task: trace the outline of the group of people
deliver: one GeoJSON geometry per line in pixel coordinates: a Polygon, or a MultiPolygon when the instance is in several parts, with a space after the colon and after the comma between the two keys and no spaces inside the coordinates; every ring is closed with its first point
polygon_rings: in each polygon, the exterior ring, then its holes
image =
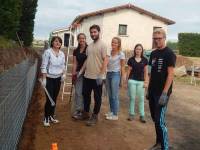
{"type": "MultiPolygon", "coordinates": [[[[152,118],[155,124],[156,136],[156,144],[149,149],[154,150],[159,149],[168,150],[168,135],[165,123],[165,115],[170,95],[172,93],[172,89],[174,70],[176,59],[176,57],[172,50],[165,45],[166,35],[165,31],[162,29],[156,29],[153,33],[153,38],[156,48],[151,54],[149,61],[143,56],[144,50],[142,44],[136,44],[132,55],[127,61],[128,68],[125,68],[125,56],[121,48],[121,39],[118,37],[113,37],[111,44],[111,51],[100,38],[100,27],[97,25],[92,25],[89,30],[92,41],[89,45],[86,42],[86,35],[83,33],[79,33],[77,37],[78,43],[78,47],[74,50],[73,55],[72,82],[75,87],[75,95],[74,100],[75,110],[72,115],[73,118],[77,120],[86,120],[86,126],[92,126],[97,123],[102,101],[102,89],[103,83],[105,83],[109,101],[110,111],[104,115],[106,120],[118,120],[119,106],[119,91],[120,83],[123,86],[128,88],[128,94],[130,101],[127,121],[131,121],[135,119],[135,98],[139,100],[139,105],[140,121],[146,124],[144,107],[145,91],[146,88],[146,97],[149,101],[149,106],[152,118]],[[94,94],[94,107],[92,113],[90,113],[91,96],[92,90],[94,94]],[[151,68],[151,72],[148,72],[148,64],[151,68]]],[[[43,77],[42,84],[47,90],[55,103],[59,92],[61,81],[65,80],[65,54],[60,50],[62,43],[61,37],[52,37],[51,48],[46,50],[43,55],[41,70],[43,77]]],[[[46,97],[44,121],[44,126],[50,126],[50,123],[57,123],[60,122],[56,119],[54,113],[56,107],[51,105],[48,95],[46,97]]]]}
{"type": "Polygon", "coordinates": [[[87,124],[88,126],[95,125],[98,119],[98,114],[100,110],[102,98],[102,85],[105,80],[106,85],[106,89],[108,94],[110,107],[110,111],[104,115],[107,120],[118,120],[119,104],[119,88],[120,82],[126,86],[128,83],[128,88],[130,100],[130,107],[128,119],[129,121],[133,121],[135,113],[134,109],[136,94],[139,98],[139,102],[140,118],[141,122],[145,123],[144,104],[144,88],[147,87],[148,81],[148,61],[143,55],[143,47],[141,44],[137,44],[134,49],[134,53],[132,57],[128,60],[128,72],[126,76],[125,67],[125,56],[121,48],[121,39],[118,37],[113,37],[111,44],[111,50],[109,50],[99,37],[100,33],[100,28],[97,24],[90,27],[90,34],[93,41],[91,44],[87,45],[86,41],[86,37],[84,33],[80,33],[77,37],[78,43],[78,47],[74,50],[73,57],[72,81],[75,85],[75,111],[72,116],[75,119],[79,120],[83,120],[88,119],[87,124]],[[94,93],[94,109],[92,114],[90,117],[90,112],[91,94],[92,90],[94,93]]]}

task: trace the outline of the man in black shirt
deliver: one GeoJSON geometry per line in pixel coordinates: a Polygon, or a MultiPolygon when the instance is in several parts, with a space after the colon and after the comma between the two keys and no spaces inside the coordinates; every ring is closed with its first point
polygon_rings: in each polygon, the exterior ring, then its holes
{"type": "Polygon", "coordinates": [[[165,45],[166,35],[165,31],[163,29],[159,28],[154,31],[153,35],[153,39],[155,43],[155,45],[157,49],[152,52],[150,56],[149,64],[151,67],[150,81],[148,91],[149,106],[150,108],[151,116],[155,124],[156,136],[156,143],[152,148],[151,146],[150,150],[159,150],[157,149],[167,150],[169,149],[168,142],[168,135],[167,128],[165,122],[165,114],[167,109],[167,105],[169,100],[169,97],[172,92],[172,87],[176,57],[172,50],[165,45]]]}

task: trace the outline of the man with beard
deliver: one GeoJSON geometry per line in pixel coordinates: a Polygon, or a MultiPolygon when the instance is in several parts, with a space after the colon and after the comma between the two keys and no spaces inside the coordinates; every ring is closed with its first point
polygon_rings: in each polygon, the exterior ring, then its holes
{"type": "Polygon", "coordinates": [[[170,95],[172,92],[172,86],[174,74],[174,70],[176,59],[176,57],[172,50],[166,46],[165,42],[166,38],[166,34],[164,30],[160,28],[155,30],[153,34],[153,38],[156,48],[157,49],[153,51],[150,56],[149,64],[151,67],[150,81],[148,91],[148,95],[147,99],[149,99],[149,104],[151,115],[152,118],[155,124],[156,136],[156,144],[149,149],[150,150],[167,150],[169,149],[168,142],[168,135],[167,128],[165,122],[165,116],[170,95]]]}
{"type": "Polygon", "coordinates": [[[97,25],[92,25],[89,30],[90,31],[90,35],[93,41],[93,42],[89,44],[86,50],[87,59],[84,65],[85,69],[85,71],[83,83],[83,89],[84,107],[84,111],[82,115],[82,119],[88,119],[86,125],[91,126],[96,124],[98,120],[98,115],[100,110],[102,99],[102,87],[103,79],[105,79],[106,73],[106,68],[108,63],[108,59],[110,55],[110,51],[108,51],[106,46],[102,41],[99,36],[100,36],[100,27],[97,25]],[[90,109],[91,98],[91,94],[92,90],[94,93],[94,107],[93,112],[91,116],[89,115],[90,109]]]}

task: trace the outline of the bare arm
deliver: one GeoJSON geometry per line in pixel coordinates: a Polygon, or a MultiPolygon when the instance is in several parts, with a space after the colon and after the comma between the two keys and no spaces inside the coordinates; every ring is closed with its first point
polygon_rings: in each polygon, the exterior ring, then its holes
{"type": "Polygon", "coordinates": [[[72,75],[75,75],[76,73],[77,63],[76,56],[73,56],[73,64],[72,71],[72,75]]]}
{"type": "Polygon", "coordinates": [[[47,77],[47,73],[42,73],[42,77],[43,79],[47,77]]]}
{"type": "Polygon", "coordinates": [[[121,59],[120,61],[121,69],[122,78],[125,78],[125,59],[121,59]]]}
{"type": "Polygon", "coordinates": [[[128,68],[126,80],[128,81],[129,76],[132,70],[132,67],[128,66],[128,68]]]}
{"type": "Polygon", "coordinates": [[[106,71],[109,60],[109,56],[106,55],[106,57],[104,57],[102,67],[100,71],[100,73],[101,75],[105,73],[106,71]]]}
{"type": "Polygon", "coordinates": [[[83,74],[84,70],[85,72],[87,60],[87,58],[84,62],[83,66],[82,67],[79,72],[79,76],[81,74],[83,74]]]}
{"type": "Polygon", "coordinates": [[[163,92],[167,93],[172,83],[174,76],[174,67],[170,66],[169,68],[168,66],[168,74],[167,79],[165,83],[165,85],[163,91],[163,92]]]}
{"type": "Polygon", "coordinates": [[[149,80],[148,71],[148,66],[147,64],[144,68],[144,86],[145,88],[148,87],[149,80]]]}

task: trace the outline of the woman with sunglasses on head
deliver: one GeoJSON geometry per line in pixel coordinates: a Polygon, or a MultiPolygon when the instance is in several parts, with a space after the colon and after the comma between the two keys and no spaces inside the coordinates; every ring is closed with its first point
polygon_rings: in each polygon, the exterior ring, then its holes
{"type": "Polygon", "coordinates": [[[145,119],[144,104],[144,93],[145,89],[148,85],[148,61],[143,55],[143,47],[141,44],[137,44],[134,49],[134,54],[128,61],[128,70],[127,74],[128,80],[128,94],[130,99],[129,110],[129,115],[128,120],[130,121],[134,120],[135,112],[135,101],[136,97],[138,98],[139,102],[139,106],[140,120],[142,123],[146,123],[145,119]]]}
{"type": "Polygon", "coordinates": [[[86,35],[83,33],[79,33],[77,37],[78,43],[78,47],[74,50],[73,55],[73,60],[72,77],[72,82],[75,86],[75,91],[74,106],[75,112],[73,112],[72,117],[75,119],[80,119],[82,114],[83,108],[83,98],[82,94],[83,80],[83,73],[79,73],[87,57],[86,54],[87,43],[86,42],[86,35]]]}
{"type": "Polygon", "coordinates": [[[60,37],[56,36],[52,38],[50,48],[46,50],[45,51],[42,57],[42,63],[41,67],[42,77],[42,86],[46,87],[47,90],[50,96],[55,104],[54,106],[52,106],[51,101],[47,95],[46,96],[45,113],[44,122],[43,122],[45,127],[49,127],[51,122],[53,123],[57,123],[59,122],[56,118],[55,120],[54,112],[55,114],[56,101],[60,89],[61,81],[64,81],[65,77],[65,57],[64,53],[60,50],[62,44],[62,40],[60,37]]]}

